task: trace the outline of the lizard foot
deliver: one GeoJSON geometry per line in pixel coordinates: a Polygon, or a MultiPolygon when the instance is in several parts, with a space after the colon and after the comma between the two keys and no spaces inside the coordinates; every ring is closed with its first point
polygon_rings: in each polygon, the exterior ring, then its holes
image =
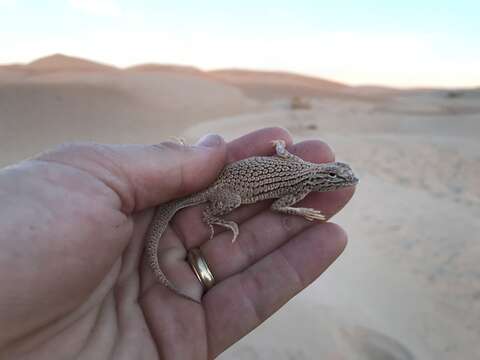
{"type": "Polygon", "coordinates": [[[183,137],[171,136],[168,138],[175,142],[181,145],[186,145],[186,141],[185,140],[183,137]]]}
{"type": "Polygon", "coordinates": [[[326,216],[321,213],[321,211],[310,208],[300,208],[302,209],[298,209],[298,214],[302,216],[309,221],[320,220],[324,221],[327,220],[326,216]]]}
{"type": "Polygon", "coordinates": [[[225,220],[221,218],[209,218],[207,223],[210,229],[210,240],[212,240],[214,236],[214,229],[213,225],[216,225],[221,226],[228,229],[232,231],[233,234],[232,243],[235,242],[238,237],[239,233],[239,229],[237,224],[233,221],[225,220]]]}
{"type": "Polygon", "coordinates": [[[279,140],[275,140],[271,141],[272,145],[275,147],[276,155],[280,157],[286,158],[288,157],[288,153],[286,150],[286,144],[284,140],[278,139],[279,140]]]}
{"type": "Polygon", "coordinates": [[[231,242],[234,243],[238,237],[239,233],[239,229],[237,224],[235,222],[231,221],[225,221],[221,224],[218,224],[229,229],[232,231],[233,235],[231,242]]]}

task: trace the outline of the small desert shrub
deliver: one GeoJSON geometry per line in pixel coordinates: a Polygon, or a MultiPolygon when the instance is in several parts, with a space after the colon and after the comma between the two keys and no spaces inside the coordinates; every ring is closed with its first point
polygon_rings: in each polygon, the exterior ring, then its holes
{"type": "Polygon", "coordinates": [[[449,91],[448,93],[447,91],[446,97],[451,99],[458,98],[464,95],[464,93],[459,91],[449,91]]]}
{"type": "Polygon", "coordinates": [[[299,96],[295,96],[291,98],[290,108],[293,110],[298,110],[302,109],[307,110],[312,108],[311,102],[307,99],[302,98],[299,96]]]}

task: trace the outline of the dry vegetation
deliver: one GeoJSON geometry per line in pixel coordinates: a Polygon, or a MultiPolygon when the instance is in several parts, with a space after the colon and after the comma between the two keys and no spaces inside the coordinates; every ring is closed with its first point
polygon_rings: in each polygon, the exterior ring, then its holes
{"type": "Polygon", "coordinates": [[[309,99],[303,98],[299,96],[293,96],[290,103],[290,108],[293,110],[310,110],[312,107],[311,103],[309,99]]]}

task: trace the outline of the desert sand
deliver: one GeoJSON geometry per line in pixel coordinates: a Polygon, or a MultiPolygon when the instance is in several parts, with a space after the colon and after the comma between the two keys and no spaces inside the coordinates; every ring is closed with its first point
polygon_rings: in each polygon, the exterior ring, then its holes
{"type": "Polygon", "coordinates": [[[334,149],[338,159],[348,161],[360,175],[361,181],[352,202],[333,220],[347,229],[350,241],[346,251],[324,275],[265,323],[222,355],[220,359],[374,359],[480,359],[480,134],[480,89],[439,90],[435,89],[398,90],[379,87],[353,87],[335,82],[292,74],[234,70],[205,72],[195,68],[150,64],[121,69],[85,60],[56,55],[25,65],[0,66],[0,166],[7,165],[65,141],[129,142],[150,143],[177,136],[193,141],[207,132],[217,132],[230,139],[262,126],[283,126],[290,130],[297,141],[312,138],[324,138],[334,149]]]}

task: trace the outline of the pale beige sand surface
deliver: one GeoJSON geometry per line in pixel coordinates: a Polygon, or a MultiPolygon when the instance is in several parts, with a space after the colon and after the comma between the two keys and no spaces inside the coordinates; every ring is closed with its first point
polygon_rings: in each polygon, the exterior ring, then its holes
{"type": "Polygon", "coordinates": [[[0,141],[1,165],[23,158],[64,141],[131,142],[155,143],[176,135],[191,124],[200,121],[249,111],[257,107],[257,101],[246,97],[239,89],[204,76],[196,76],[176,71],[156,71],[152,72],[136,71],[81,71],[73,69],[61,71],[37,71],[30,73],[26,70],[7,71],[0,68],[0,141]]]}
{"type": "Polygon", "coordinates": [[[79,140],[151,143],[173,136],[182,136],[191,141],[208,132],[218,132],[230,139],[263,126],[283,126],[290,130],[297,141],[310,138],[322,138],[332,145],[339,159],[348,161],[359,174],[361,180],[353,200],[333,221],[340,223],[349,233],[350,241],[345,253],[323,276],[268,321],[222,355],[221,359],[326,359],[332,360],[467,359],[480,358],[480,150],[480,90],[427,90],[403,91],[373,87],[352,88],[338,83],[294,75],[234,71],[204,72],[198,69],[150,64],[123,70],[57,56],[26,66],[0,67],[0,165],[8,164],[64,141],[79,140]],[[291,110],[291,102],[294,95],[308,101],[309,109],[291,110]]]}

